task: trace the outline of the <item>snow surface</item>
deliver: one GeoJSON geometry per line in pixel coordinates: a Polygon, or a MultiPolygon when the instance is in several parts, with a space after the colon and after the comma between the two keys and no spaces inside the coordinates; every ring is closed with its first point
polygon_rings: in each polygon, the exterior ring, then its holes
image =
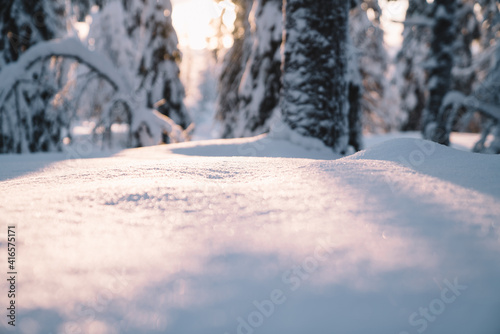
{"type": "MultiPolygon", "coordinates": [[[[379,143],[354,155],[339,159],[324,150],[307,151],[281,139],[262,137],[189,143],[126,150],[104,158],[100,152],[0,156],[0,262],[6,272],[6,225],[17,224],[17,329],[19,333],[301,333],[474,333],[495,334],[500,332],[500,268],[499,264],[500,157],[463,152],[414,138],[395,139],[379,143]]],[[[11,332],[2,313],[0,332],[11,332]]],[[[0,291],[7,291],[6,279],[1,279],[0,291]]],[[[5,293],[0,298],[3,310],[8,300],[5,293]]]]}

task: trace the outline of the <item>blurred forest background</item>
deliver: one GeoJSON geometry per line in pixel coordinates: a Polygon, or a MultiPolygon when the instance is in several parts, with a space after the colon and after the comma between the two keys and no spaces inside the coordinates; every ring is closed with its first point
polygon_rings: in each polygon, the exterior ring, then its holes
{"type": "MultiPolygon", "coordinates": [[[[19,153],[61,150],[82,138],[102,147],[135,147],[200,139],[246,137],[268,132],[280,116],[280,96],[282,89],[283,0],[104,0],[3,0],[0,9],[0,153],[19,153]]],[[[348,45],[343,51],[347,60],[347,74],[349,109],[350,145],[353,150],[362,149],[361,133],[384,133],[396,131],[420,131],[425,138],[448,145],[450,131],[480,132],[480,139],[473,149],[478,152],[500,153],[500,4],[497,0],[352,0],[349,4],[348,45]]]]}

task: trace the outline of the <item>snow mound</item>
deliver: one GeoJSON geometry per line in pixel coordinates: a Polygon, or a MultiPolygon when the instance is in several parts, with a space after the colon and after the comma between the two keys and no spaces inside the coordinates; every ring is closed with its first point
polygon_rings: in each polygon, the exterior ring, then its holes
{"type": "MultiPolygon", "coordinates": [[[[470,153],[462,152],[430,141],[417,138],[395,138],[378,143],[367,149],[348,157],[350,159],[361,159],[382,160],[398,162],[404,161],[404,157],[411,155],[412,165],[419,166],[419,158],[425,159],[425,157],[440,157],[444,156],[447,158],[451,156],[470,156],[470,153]]],[[[480,154],[473,154],[479,157],[485,156],[480,154]]]]}
{"type": "MultiPolygon", "coordinates": [[[[16,269],[20,274],[17,320],[22,333],[153,333],[214,334],[255,333],[268,334],[393,333],[398,334],[499,333],[500,230],[499,157],[465,153],[420,140],[402,139],[387,142],[346,158],[334,160],[314,160],[227,156],[250,154],[270,156],[303,155],[304,151],[289,142],[264,135],[252,138],[177,144],[128,150],[107,158],[64,159],[64,155],[12,155],[0,157],[0,174],[10,177],[1,181],[0,230],[7,231],[7,225],[16,224],[16,241],[20,250],[16,269]],[[44,167],[35,170],[35,161],[44,167]]],[[[7,263],[7,243],[0,236],[0,262],[7,263]]],[[[0,322],[0,333],[11,333],[5,315],[0,322]]],[[[2,280],[0,291],[9,291],[9,281],[2,280]]],[[[0,305],[8,305],[7,293],[0,296],[0,305]]]]}
{"type": "MultiPolygon", "coordinates": [[[[169,155],[174,154],[193,156],[222,157],[231,157],[235,156],[244,157],[258,157],[315,159],[326,160],[337,159],[341,157],[325,146],[297,146],[291,141],[284,138],[277,138],[267,134],[246,138],[209,140],[200,142],[190,142],[168,145],[165,153],[169,155]]],[[[158,149],[152,148],[156,154],[158,149]]],[[[140,150],[142,155],[144,150],[140,150]]]]}
{"type": "Polygon", "coordinates": [[[496,155],[487,155],[461,151],[429,141],[420,139],[401,138],[386,141],[370,148],[343,159],[344,160],[377,160],[394,162],[420,173],[451,182],[460,186],[476,190],[500,197],[500,182],[498,182],[500,175],[500,156],[496,155]]]}
{"type": "Polygon", "coordinates": [[[271,129],[268,137],[278,140],[285,140],[293,144],[298,147],[308,150],[317,151],[332,151],[332,149],[326,146],[320,139],[302,135],[297,130],[291,129],[289,125],[281,118],[280,114],[276,114],[276,115],[271,121],[271,129]]]}

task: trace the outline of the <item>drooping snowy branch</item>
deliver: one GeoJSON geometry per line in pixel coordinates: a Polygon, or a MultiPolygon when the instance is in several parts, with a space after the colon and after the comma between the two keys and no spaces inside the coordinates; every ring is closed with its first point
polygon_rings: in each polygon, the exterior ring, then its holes
{"type": "MultiPolygon", "coordinates": [[[[48,87],[46,83],[40,82],[42,78],[32,69],[43,63],[50,59],[59,58],[72,60],[87,67],[99,77],[109,83],[115,92],[115,99],[121,100],[129,112],[127,121],[130,126],[129,143],[134,146],[142,146],[160,141],[163,132],[171,132],[174,136],[173,141],[183,141],[187,139],[186,133],[176,131],[167,117],[155,117],[153,111],[137,103],[133,98],[133,91],[130,84],[106,57],[87,49],[77,39],[70,38],[39,43],[24,52],[17,62],[11,63],[0,72],[0,127],[2,136],[0,138],[0,152],[4,153],[13,152],[32,152],[41,150],[45,151],[60,149],[62,139],[69,130],[70,115],[61,115],[66,111],[59,111],[55,110],[51,112],[47,108],[48,103],[56,98],[61,87],[54,85],[48,87]],[[146,143],[140,140],[145,137],[136,133],[143,130],[153,139],[146,143]],[[21,88],[20,85],[30,85],[30,88],[21,88]],[[33,103],[38,103],[38,107],[34,108],[33,103]],[[42,135],[47,132],[51,135],[42,135]],[[145,116],[151,113],[151,117],[145,116]],[[160,125],[165,122],[165,126],[160,125]]],[[[117,103],[109,103],[102,114],[99,124],[109,129],[114,120],[111,115],[117,103]]]]}
{"type": "Polygon", "coordinates": [[[25,79],[31,80],[27,71],[31,69],[37,62],[42,62],[52,57],[62,57],[72,59],[85,65],[97,73],[110,84],[112,85],[115,90],[123,92],[130,91],[130,88],[127,82],[119,73],[120,73],[108,59],[99,54],[88,50],[77,38],[67,38],[69,39],[56,40],[45,42],[41,42],[27,50],[18,61],[10,64],[3,69],[0,73],[0,106],[3,106],[5,100],[17,81],[25,79]]]}

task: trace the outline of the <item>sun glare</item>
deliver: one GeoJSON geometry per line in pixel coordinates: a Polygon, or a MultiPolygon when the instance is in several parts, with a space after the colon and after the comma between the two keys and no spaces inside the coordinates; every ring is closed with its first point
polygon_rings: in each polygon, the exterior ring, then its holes
{"type": "MultiPolygon", "coordinates": [[[[174,26],[179,37],[179,43],[181,47],[188,47],[192,49],[198,50],[206,48],[212,49],[217,46],[217,42],[213,40],[217,32],[215,26],[210,23],[221,17],[227,31],[233,31],[236,14],[236,6],[229,0],[172,0],[173,8],[173,16],[174,26]]],[[[408,4],[407,0],[397,1],[380,0],[380,5],[383,9],[382,18],[382,26],[385,31],[385,39],[389,48],[398,48],[402,41],[402,34],[403,26],[401,23],[404,19],[408,4]]],[[[231,35],[226,35],[222,37],[222,43],[225,48],[231,47],[233,42],[231,35]]]]}
{"type": "MultiPolygon", "coordinates": [[[[172,0],[173,10],[172,17],[173,23],[179,38],[179,43],[181,47],[188,47],[192,49],[198,50],[210,47],[209,40],[217,34],[216,28],[210,23],[214,20],[222,17],[222,21],[229,32],[233,29],[236,16],[235,9],[235,5],[229,0],[220,1],[200,0],[172,0]]],[[[232,46],[232,40],[230,36],[224,36],[222,41],[225,48],[232,46]]]]}
{"type": "MultiPolygon", "coordinates": [[[[213,21],[222,17],[222,23],[224,24],[226,32],[221,41],[224,48],[230,48],[233,43],[232,36],[228,33],[234,29],[234,22],[236,18],[236,5],[229,0],[171,0],[173,7],[172,19],[179,39],[180,46],[184,48],[188,47],[194,50],[199,50],[207,48],[212,49],[218,46],[218,42],[213,39],[217,33],[215,25],[211,24],[213,21]]],[[[397,1],[380,0],[380,5],[383,10],[381,19],[383,27],[385,31],[385,38],[386,42],[389,47],[398,47],[402,41],[402,35],[403,25],[399,22],[403,22],[408,4],[407,0],[397,1]]],[[[81,39],[86,39],[91,22],[89,16],[87,22],[76,22],[75,27],[81,39]]],[[[367,13],[372,19],[374,15],[373,9],[367,13]]]]}
{"type": "Polygon", "coordinates": [[[408,1],[404,0],[399,1],[395,1],[381,0],[379,3],[382,9],[382,15],[381,19],[382,27],[385,33],[385,42],[389,48],[399,48],[402,42],[402,34],[404,26],[401,22],[403,22],[405,18],[406,11],[408,7],[408,1]]]}

